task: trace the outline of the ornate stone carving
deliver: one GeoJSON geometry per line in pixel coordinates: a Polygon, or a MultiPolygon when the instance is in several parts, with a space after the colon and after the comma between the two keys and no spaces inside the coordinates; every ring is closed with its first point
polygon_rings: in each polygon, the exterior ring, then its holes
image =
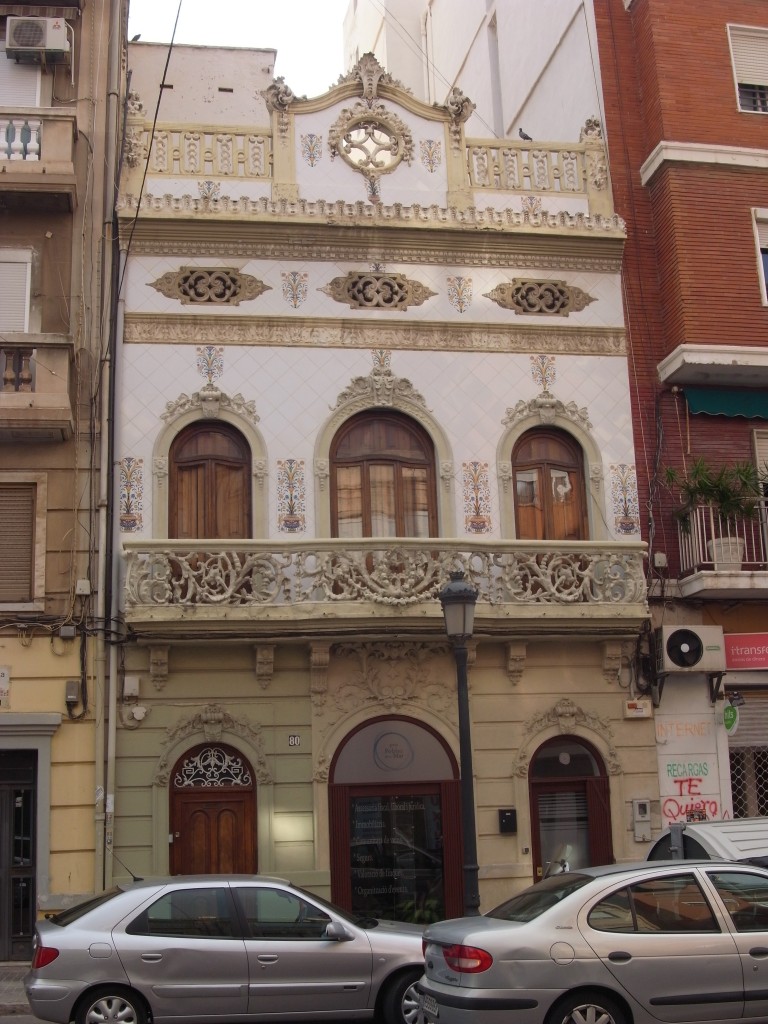
{"type": "Polygon", "coordinates": [[[497,472],[503,488],[504,492],[508,492],[510,486],[513,480],[513,474],[512,467],[510,462],[503,461],[498,463],[498,467],[497,472]]]}
{"type": "Polygon", "coordinates": [[[407,124],[395,113],[387,109],[382,102],[375,100],[360,100],[351,107],[343,108],[328,132],[328,145],[332,161],[338,154],[351,167],[369,177],[392,172],[402,160],[407,164],[412,163],[414,147],[413,137],[407,124]]]}
{"type": "Polygon", "coordinates": [[[317,459],[314,463],[314,471],[321,491],[325,490],[329,477],[329,463],[327,459],[317,459]]]}
{"type": "Polygon", "coordinates": [[[619,641],[606,641],[602,643],[603,657],[603,674],[607,685],[619,683],[620,673],[623,657],[623,644],[619,641]]]}
{"type": "Polygon", "coordinates": [[[579,141],[583,142],[586,140],[603,140],[602,124],[599,117],[593,115],[587,119],[580,131],[579,141]]]}
{"type": "Polygon", "coordinates": [[[329,602],[362,601],[402,608],[434,601],[450,572],[460,567],[478,590],[479,600],[492,606],[600,604],[604,605],[645,604],[646,590],[642,551],[607,545],[577,549],[527,549],[524,542],[467,550],[443,543],[438,551],[423,541],[400,541],[395,545],[379,540],[317,542],[316,547],[272,550],[267,542],[244,542],[237,548],[200,540],[193,549],[178,546],[142,551],[139,546],[128,551],[125,589],[127,607],[187,607],[252,608],[329,602]]]}
{"type": "Polygon", "coordinates": [[[182,267],[177,271],[168,272],[149,284],[166,297],[179,300],[183,304],[239,305],[243,301],[251,301],[272,288],[260,280],[231,267],[206,268],[202,267],[182,267]]]}
{"type": "Polygon", "coordinates": [[[272,681],[273,676],[275,644],[256,644],[253,649],[255,674],[258,685],[263,689],[268,688],[272,681]]]}
{"type": "Polygon", "coordinates": [[[502,422],[505,426],[510,427],[529,417],[538,417],[542,423],[551,424],[558,418],[568,419],[585,430],[591,430],[592,425],[589,420],[586,408],[578,408],[574,402],[565,404],[547,391],[543,391],[539,396],[527,402],[519,400],[513,408],[507,410],[502,422]]]}
{"type": "Polygon", "coordinates": [[[549,710],[535,714],[523,724],[522,731],[528,741],[520,748],[513,772],[514,776],[525,777],[528,773],[530,758],[530,748],[536,735],[546,730],[557,729],[559,733],[564,735],[573,734],[577,727],[593,732],[599,736],[607,748],[606,767],[609,774],[614,775],[621,774],[623,770],[619,755],[612,741],[612,731],[609,720],[605,719],[590,711],[585,711],[568,698],[562,698],[549,710]]]}
{"type": "Polygon", "coordinates": [[[258,486],[262,489],[268,472],[266,459],[261,458],[253,459],[252,472],[258,486]]]}
{"type": "Polygon", "coordinates": [[[337,410],[348,404],[363,401],[363,404],[371,406],[393,406],[395,399],[416,404],[426,410],[427,406],[424,398],[407,379],[397,377],[385,364],[375,364],[369,376],[353,378],[349,386],[340,393],[335,404],[332,408],[337,410]]]}
{"type": "Polygon", "coordinates": [[[310,692],[313,705],[320,707],[325,704],[328,682],[327,676],[330,657],[330,642],[313,641],[310,646],[310,692]]]}
{"type": "Polygon", "coordinates": [[[288,138],[289,118],[288,111],[295,98],[294,93],[285,82],[284,77],[280,76],[273,81],[268,88],[261,93],[270,113],[277,112],[278,128],[278,134],[283,145],[287,145],[288,138]]]}
{"type": "Polygon", "coordinates": [[[440,477],[445,490],[449,492],[454,476],[454,470],[453,463],[447,459],[440,462],[440,477]]]}
{"type": "Polygon", "coordinates": [[[169,470],[167,457],[163,456],[153,458],[153,475],[158,479],[158,484],[162,486],[167,479],[169,470]]]}
{"type": "Polygon", "coordinates": [[[215,385],[210,384],[189,396],[183,392],[175,401],[166,402],[166,411],[160,416],[164,421],[169,422],[189,412],[195,412],[206,418],[214,418],[218,417],[222,409],[235,413],[255,424],[259,421],[254,402],[245,400],[240,393],[231,397],[218,389],[215,385]]]}
{"type": "Polygon", "coordinates": [[[513,281],[501,283],[485,295],[503,308],[512,310],[519,315],[555,315],[567,317],[571,312],[577,312],[582,310],[595,299],[578,287],[569,285],[563,280],[542,280],[514,279],[513,281]]]}
{"type": "Polygon", "coordinates": [[[366,52],[350,72],[339,77],[337,84],[358,83],[362,86],[362,94],[363,98],[370,101],[376,98],[378,94],[378,88],[380,84],[391,86],[411,94],[410,89],[394,78],[382,67],[372,52],[366,52]]]}
{"type": "Polygon", "coordinates": [[[476,107],[463,93],[458,86],[453,86],[444,105],[450,116],[451,120],[449,129],[454,150],[461,150],[461,127],[469,118],[476,107]]]}
{"type": "Polygon", "coordinates": [[[520,682],[525,665],[527,650],[527,643],[519,641],[511,642],[506,645],[507,657],[507,672],[511,685],[515,686],[520,682]]]}
{"type": "Polygon", "coordinates": [[[252,723],[245,717],[236,718],[224,709],[221,705],[210,703],[188,717],[181,718],[175,726],[167,730],[162,752],[154,776],[154,785],[161,786],[168,786],[170,768],[168,762],[171,750],[181,741],[199,735],[208,743],[220,742],[225,739],[227,733],[237,736],[247,742],[253,752],[250,758],[258,782],[262,784],[272,783],[272,777],[266,766],[263,750],[262,730],[260,725],[252,723]]]}
{"type": "Polygon", "coordinates": [[[352,678],[340,685],[333,695],[335,708],[344,712],[369,704],[379,705],[389,713],[395,713],[412,704],[420,704],[441,715],[452,717],[455,701],[453,686],[446,683],[443,675],[436,681],[432,676],[433,657],[449,652],[449,645],[405,642],[371,643],[334,645],[334,655],[357,659],[359,669],[352,678]]]}
{"type": "Polygon", "coordinates": [[[150,677],[154,685],[157,690],[162,690],[167,682],[168,676],[169,645],[164,645],[152,644],[149,649],[150,665],[150,677]]]}
{"type": "Polygon", "coordinates": [[[328,284],[318,290],[339,302],[348,304],[350,308],[406,311],[408,307],[421,305],[429,298],[437,294],[425,285],[407,278],[401,274],[349,271],[345,277],[336,277],[328,284]]]}

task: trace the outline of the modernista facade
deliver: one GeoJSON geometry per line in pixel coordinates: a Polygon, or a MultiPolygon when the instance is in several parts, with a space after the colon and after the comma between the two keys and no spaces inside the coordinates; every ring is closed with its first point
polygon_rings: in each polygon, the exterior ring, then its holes
{"type": "Polygon", "coordinates": [[[285,875],[354,909],[425,921],[462,910],[456,670],[437,595],[455,569],[479,591],[469,670],[482,906],[562,866],[642,857],[650,830],[635,819],[658,793],[650,702],[635,700],[628,665],[648,615],[634,456],[620,271],[626,230],[613,209],[600,120],[590,116],[571,141],[548,143],[467,135],[473,104],[457,87],[438,105],[423,103],[367,53],[326,95],[301,99],[272,74],[274,52],[175,46],[164,77],[165,47],[129,44],[130,87],[119,211],[122,285],[116,377],[116,519],[124,632],[112,718],[116,732],[107,770],[115,806],[113,873],[257,870],[285,875]]]}

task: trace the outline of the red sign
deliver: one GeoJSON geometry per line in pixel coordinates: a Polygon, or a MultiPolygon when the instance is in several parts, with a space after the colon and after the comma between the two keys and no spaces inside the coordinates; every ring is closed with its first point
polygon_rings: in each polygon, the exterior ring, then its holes
{"type": "Polygon", "coordinates": [[[768,633],[742,633],[738,634],[725,634],[724,641],[726,666],[728,671],[741,670],[768,669],[768,633]]]}

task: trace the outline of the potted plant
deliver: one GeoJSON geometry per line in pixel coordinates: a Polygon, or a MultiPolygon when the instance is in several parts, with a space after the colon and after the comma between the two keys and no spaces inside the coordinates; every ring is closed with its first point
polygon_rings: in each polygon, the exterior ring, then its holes
{"type": "MultiPolygon", "coordinates": [[[[682,504],[674,513],[684,532],[690,535],[705,525],[695,511],[703,506],[710,510],[706,523],[711,528],[704,531],[712,536],[707,542],[707,550],[716,570],[731,570],[742,566],[745,540],[737,535],[736,520],[754,520],[758,515],[766,478],[753,463],[746,460],[714,468],[702,457],[698,457],[684,472],[669,466],[665,471],[665,481],[668,487],[676,489],[682,498],[682,504]]],[[[699,549],[703,538],[693,537],[695,548],[699,549]]]]}

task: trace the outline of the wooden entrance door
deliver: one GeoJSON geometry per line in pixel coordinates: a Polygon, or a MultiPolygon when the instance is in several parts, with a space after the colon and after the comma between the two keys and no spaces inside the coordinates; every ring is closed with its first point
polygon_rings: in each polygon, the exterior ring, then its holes
{"type": "Polygon", "coordinates": [[[205,422],[192,425],[180,433],[171,447],[169,459],[169,536],[183,539],[204,538],[228,539],[251,537],[250,451],[244,437],[228,424],[205,422]]]}
{"type": "Polygon", "coordinates": [[[252,873],[257,872],[257,856],[255,814],[255,796],[252,769],[240,753],[224,744],[202,745],[184,755],[177,763],[172,776],[170,817],[172,832],[172,842],[170,850],[170,872],[175,874],[252,873]]]}

